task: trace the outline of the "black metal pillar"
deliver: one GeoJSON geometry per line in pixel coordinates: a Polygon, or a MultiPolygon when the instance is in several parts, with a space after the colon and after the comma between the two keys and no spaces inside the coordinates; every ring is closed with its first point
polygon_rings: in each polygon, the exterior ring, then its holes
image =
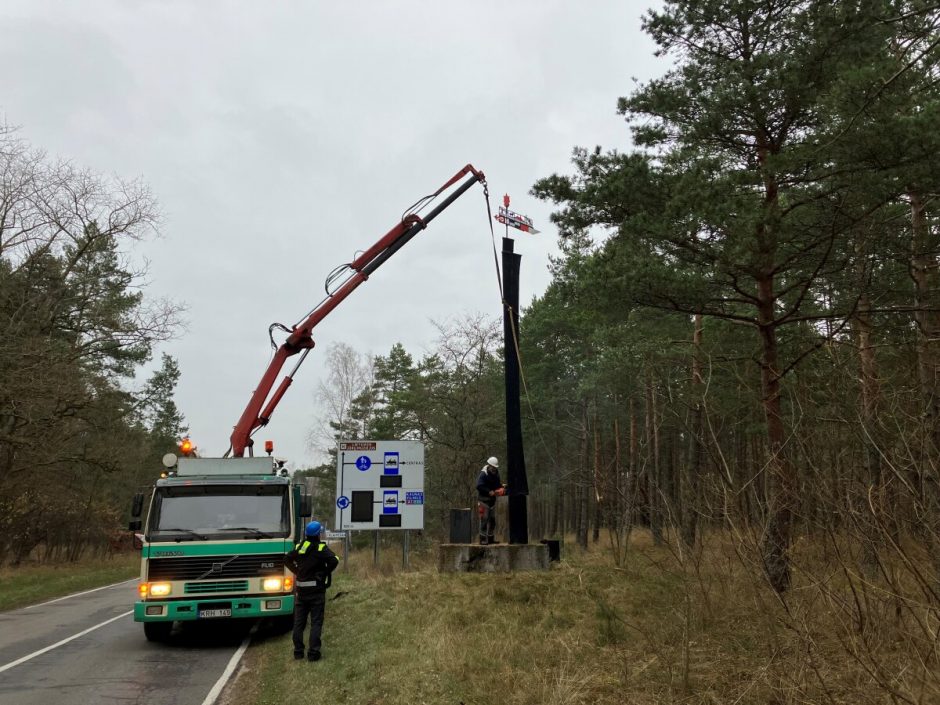
{"type": "Polygon", "coordinates": [[[528,490],[522,435],[520,393],[520,367],[517,347],[518,343],[519,280],[521,255],[513,253],[513,239],[504,236],[503,240],[502,263],[504,306],[504,360],[505,378],[508,504],[509,514],[509,543],[514,544],[528,544],[527,498],[528,490]]]}

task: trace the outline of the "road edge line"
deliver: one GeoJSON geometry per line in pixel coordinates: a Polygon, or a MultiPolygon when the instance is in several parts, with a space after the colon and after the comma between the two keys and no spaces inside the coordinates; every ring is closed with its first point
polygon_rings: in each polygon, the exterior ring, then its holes
{"type": "Polygon", "coordinates": [[[252,638],[258,629],[260,622],[256,622],[237,650],[230,659],[224,671],[200,705],[213,705],[216,701],[237,667],[252,638]]]}
{"type": "Polygon", "coordinates": [[[0,667],[0,673],[21,664],[56,648],[70,642],[117,620],[133,614],[133,610],[130,610],[84,630],[78,633],[44,648],[27,655],[0,667]]]}
{"type": "Polygon", "coordinates": [[[139,580],[139,575],[126,580],[103,586],[80,592],[74,593],[40,603],[26,606],[19,609],[31,609],[62,601],[70,598],[88,594],[139,580]]]}

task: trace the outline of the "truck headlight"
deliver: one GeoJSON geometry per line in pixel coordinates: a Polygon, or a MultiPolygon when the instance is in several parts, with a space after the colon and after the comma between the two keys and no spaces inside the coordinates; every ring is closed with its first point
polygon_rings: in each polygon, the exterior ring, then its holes
{"type": "Polygon", "coordinates": [[[283,578],[279,577],[270,577],[268,578],[264,578],[262,582],[262,587],[264,591],[281,591],[283,584],[283,578]]]}
{"type": "Polygon", "coordinates": [[[170,582],[164,582],[162,583],[151,583],[149,590],[151,597],[160,597],[170,595],[172,587],[170,582]]]}

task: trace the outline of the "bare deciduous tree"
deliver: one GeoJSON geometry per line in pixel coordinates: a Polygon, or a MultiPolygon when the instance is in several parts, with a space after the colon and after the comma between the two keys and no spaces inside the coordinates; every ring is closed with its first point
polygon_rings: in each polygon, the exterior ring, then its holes
{"type": "Polygon", "coordinates": [[[155,343],[171,337],[179,325],[181,306],[165,300],[149,301],[143,294],[145,272],[130,265],[127,251],[142,238],[155,234],[159,218],[154,198],[142,182],[106,178],[33,148],[10,128],[0,128],[0,517],[0,532],[7,541],[0,548],[0,557],[12,545],[19,559],[51,536],[46,519],[67,514],[71,493],[51,493],[41,501],[26,498],[22,477],[48,476],[53,486],[66,486],[86,494],[89,513],[94,506],[108,527],[119,513],[113,505],[113,493],[93,486],[100,473],[127,472],[130,459],[145,454],[146,434],[137,423],[131,393],[121,387],[150,356],[155,343]]]}

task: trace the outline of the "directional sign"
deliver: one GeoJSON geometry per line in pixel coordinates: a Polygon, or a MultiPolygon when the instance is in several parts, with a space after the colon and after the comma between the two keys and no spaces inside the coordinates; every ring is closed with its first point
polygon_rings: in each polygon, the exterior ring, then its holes
{"type": "Polygon", "coordinates": [[[355,441],[340,441],[337,450],[337,477],[334,530],[424,529],[424,444],[417,441],[355,441]]]}
{"type": "Polygon", "coordinates": [[[509,210],[508,208],[499,207],[498,215],[493,218],[502,224],[507,225],[516,229],[533,234],[537,234],[540,232],[534,226],[532,219],[529,217],[509,210]]]}

